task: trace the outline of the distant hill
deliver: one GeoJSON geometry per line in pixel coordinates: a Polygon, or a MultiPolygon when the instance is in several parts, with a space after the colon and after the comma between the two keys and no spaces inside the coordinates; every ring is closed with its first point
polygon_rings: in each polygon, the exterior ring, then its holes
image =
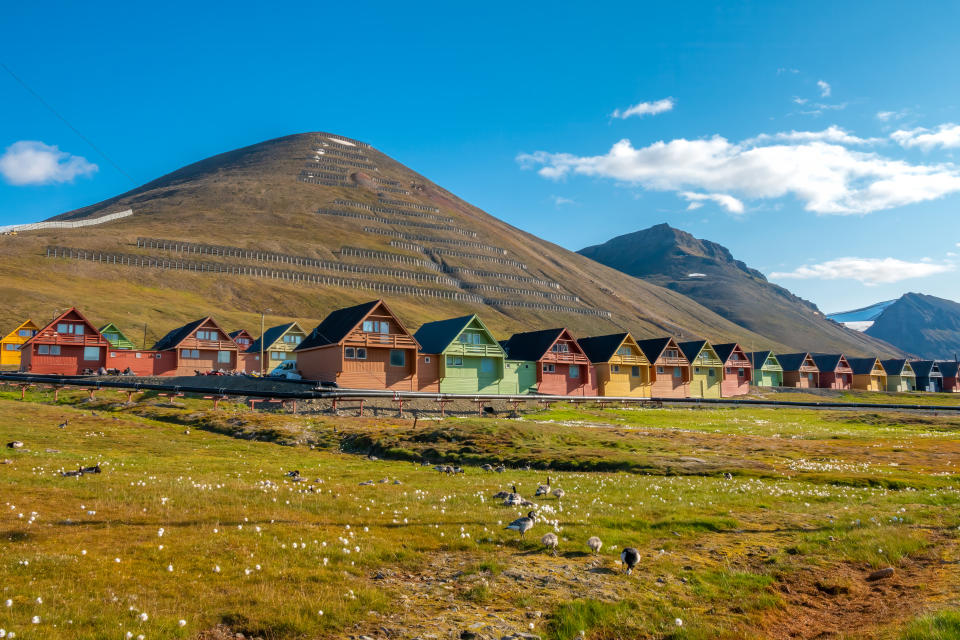
{"type": "Polygon", "coordinates": [[[867,355],[896,353],[896,348],[828,320],[815,305],[768,281],[763,274],[733,257],[728,249],[716,243],[698,238],[664,223],[650,228],[616,237],[602,244],[581,249],[578,253],[618,270],[660,286],[682,293],[732,322],[778,342],[795,345],[800,349],[814,351],[842,351],[846,353],[867,355]]]}
{"type": "Polygon", "coordinates": [[[907,293],[887,306],[874,320],[872,325],[865,331],[866,334],[897,346],[904,351],[924,359],[944,359],[953,360],[960,351],[960,303],[938,297],[917,293],[907,293]]]}
{"type": "Polygon", "coordinates": [[[826,315],[829,319],[842,324],[847,327],[859,331],[864,331],[869,328],[880,314],[888,307],[896,302],[896,300],[884,301],[865,307],[849,311],[830,314],[826,315]]]}
{"type": "MultiPolygon", "coordinates": [[[[631,330],[640,338],[667,335],[741,341],[757,348],[803,348],[802,340],[782,340],[752,332],[675,291],[629,276],[517,229],[475,207],[369,145],[334,134],[317,132],[286,136],[203,159],[108,200],[55,217],[69,224],[132,208],[133,215],[86,228],[50,229],[0,236],[0,329],[11,330],[28,316],[41,323],[68,306],[78,305],[96,323],[114,322],[138,344],[149,343],[188,320],[213,314],[227,330],[243,328],[259,334],[260,310],[268,309],[266,326],[290,317],[312,327],[332,309],[377,297],[384,297],[412,330],[425,321],[477,312],[499,337],[534,328],[566,326],[579,336],[631,330]]],[[[469,172],[468,158],[458,158],[464,172],[469,172]]]]}

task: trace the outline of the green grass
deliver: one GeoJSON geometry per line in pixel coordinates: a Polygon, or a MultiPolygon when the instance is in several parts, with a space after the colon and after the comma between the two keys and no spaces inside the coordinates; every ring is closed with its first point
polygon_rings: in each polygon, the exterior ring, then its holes
{"type": "MultiPolygon", "coordinates": [[[[272,638],[335,638],[399,626],[425,633],[430,625],[454,631],[484,622],[491,607],[510,629],[572,639],[582,628],[588,638],[761,638],[764,625],[789,626],[793,597],[779,587],[812,570],[827,577],[839,572],[855,587],[874,567],[891,566],[916,586],[888,609],[901,617],[922,612],[925,584],[958,598],[956,572],[925,570],[926,557],[955,557],[960,500],[953,464],[960,450],[949,421],[889,427],[866,416],[760,410],[673,410],[625,413],[634,423],[604,427],[590,408],[570,415],[574,425],[535,419],[455,419],[413,427],[410,421],[208,411],[209,402],[184,397],[180,407],[150,396],[131,407],[120,407],[107,392],[94,404],[64,392],[59,404],[38,390],[24,403],[0,392],[0,441],[23,440],[24,450],[4,449],[0,472],[0,600],[12,599],[12,607],[0,607],[0,626],[25,638],[101,638],[125,634],[188,638],[223,622],[237,632],[272,638]],[[372,460],[347,452],[362,438],[401,443],[417,455],[452,457],[467,446],[485,459],[511,461],[515,467],[500,475],[469,466],[463,475],[447,476],[408,460],[372,460]],[[505,507],[489,497],[514,483],[528,497],[549,476],[567,495],[538,499],[541,520],[523,543],[502,526],[527,509],[505,507]],[[641,566],[629,577],[616,562],[625,545],[641,550],[641,566]],[[101,462],[103,474],[64,479],[59,471],[101,462]],[[624,461],[630,472],[588,471],[591,465],[609,458],[624,461]],[[545,552],[539,537],[554,529],[561,539],[556,557],[545,552]],[[545,465],[590,463],[571,471],[521,468],[523,464],[545,465]],[[595,534],[605,543],[599,556],[589,553],[584,541],[595,534]],[[284,474],[296,468],[307,481],[294,483],[284,474]],[[787,421],[797,438],[782,435],[787,421]]],[[[942,621],[918,620],[909,629],[950,628],[949,614],[942,621]]],[[[871,620],[877,633],[898,629],[899,618],[871,620]]]]}
{"type": "Polygon", "coordinates": [[[899,640],[955,640],[960,639],[960,610],[950,609],[923,616],[911,622],[898,637],[899,640]]]}

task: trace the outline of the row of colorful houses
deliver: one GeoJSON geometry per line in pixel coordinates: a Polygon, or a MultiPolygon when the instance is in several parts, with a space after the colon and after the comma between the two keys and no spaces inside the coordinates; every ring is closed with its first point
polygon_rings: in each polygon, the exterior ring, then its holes
{"type": "Polygon", "coordinates": [[[228,333],[210,316],[171,330],[148,350],[138,350],[113,322],[97,329],[78,309],[69,309],[42,328],[27,320],[2,340],[3,365],[18,365],[21,371],[42,374],[74,375],[102,369],[124,371],[140,376],[177,376],[213,370],[267,372],[292,361],[303,378],[347,388],[467,394],[515,395],[524,394],[624,397],[728,397],[746,394],[751,386],[909,391],[960,391],[957,362],[945,362],[848,358],[842,354],[747,352],[737,343],[713,344],[706,340],[678,341],[671,337],[637,340],[628,332],[576,339],[565,327],[519,333],[499,342],[476,314],[427,323],[412,334],[381,299],[334,311],[309,332],[294,321],[269,328],[257,339],[243,329],[228,333]]]}

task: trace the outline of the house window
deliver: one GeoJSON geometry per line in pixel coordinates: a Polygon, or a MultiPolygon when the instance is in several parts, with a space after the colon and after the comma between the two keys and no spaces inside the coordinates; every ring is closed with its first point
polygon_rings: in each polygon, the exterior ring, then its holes
{"type": "Polygon", "coordinates": [[[9,343],[4,345],[5,350],[10,351],[16,351],[20,349],[19,345],[15,344],[11,344],[9,343]]]}
{"type": "Polygon", "coordinates": [[[199,351],[196,349],[181,349],[181,357],[187,359],[199,359],[199,351]]]}
{"type": "Polygon", "coordinates": [[[612,373],[619,373],[620,371],[620,366],[618,365],[612,365],[611,368],[612,373]]]}
{"type": "Polygon", "coordinates": [[[389,323],[385,321],[367,320],[363,322],[363,331],[369,333],[381,333],[385,334],[390,333],[389,327],[389,323]]]}
{"type": "Polygon", "coordinates": [[[715,377],[716,371],[715,373],[715,369],[711,368],[709,368],[708,371],[708,377],[715,377]]]}
{"type": "Polygon", "coordinates": [[[678,358],[679,354],[677,350],[673,349],[667,349],[665,352],[665,357],[670,358],[678,358]]]}
{"type": "Polygon", "coordinates": [[[460,335],[458,339],[460,343],[467,344],[471,344],[478,345],[483,344],[482,336],[480,333],[472,332],[465,332],[460,335]]]}
{"type": "Polygon", "coordinates": [[[739,368],[738,371],[738,376],[741,377],[745,377],[745,369],[741,368],[739,368]]]}
{"type": "Polygon", "coordinates": [[[401,367],[405,366],[405,351],[402,349],[391,349],[389,359],[390,365],[393,366],[401,367]]]}
{"type": "Polygon", "coordinates": [[[458,367],[463,366],[463,358],[460,356],[447,356],[447,366],[458,367]]]}
{"type": "Polygon", "coordinates": [[[231,361],[231,352],[226,350],[218,351],[218,355],[217,359],[218,363],[225,364],[229,364],[231,361]]]}
{"type": "Polygon", "coordinates": [[[286,359],[285,356],[285,352],[273,351],[269,353],[272,360],[282,360],[286,359]]]}
{"type": "Polygon", "coordinates": [[[555,365],[551,363],[544,363],[543,366],[543,372],[548,373],[554,373],[555,371],[555,365]]]}
{"type": "Polygon", "coordinates": [[[556,353],[569,353],[569,345],[566,343],[561,343],[557,342],[552,346],[551,350],[556,353]]]}
{"type": "Polygon", "coordinates": [[[640,367],[638,366],[633,366],[631,369],[631,376],[634,377],[640,377],[640,367]]]}
{"type": "Polygon", "coordinates": [[[285,335],[283,339],[285,343],[292,344],[300,344],[302,340],[302,336],[296,335],[285,335]]]}
{"type": "Polygon", "coordinates": [[[699,367],[694,367],[694,373],[696,374],[700,374],[701,372],[701,368],[699,367]]]}
{"type": "Polygon", "coordinates": [[[577,365],[569,365],[568,374],[570,378],[580,378],[580,367],[577,365]]]}
{"type": "Polygon", "coordinates": [[[140,352],[136,352],[135,354],[135,358],[139,359],[142,358],[142,354],[140,352]]]}
{"type": "Polygon", "coordinates": [[[726,373],[728,374],[732,374],[733,372],[733,368],[731,367],[727,367],[726,369],[726,373]]]}
{"type": "Polygon", "coordinates": [[[100,347],[85,347],[83,353],[83,360],[88,361],[98,361],[100,358],[100,347]]]}
{"type": "Polygon", "coordinates": [[[57,327],[57,332],[63,334],[84,335],[84,325],[80,324],[60,323],[57,327]]]}
{"type": "Polygon", "coordinates": [[[663,374],[664,372],[664,367],[661,366],[657,366],[656,369],[656,373],[659,374],[663,374]]]}
{"type": "Polygon", "coordinates": [[[480,371],[486,373],[492,373],[494,370],[494,366],[493,359],[485,357],[480,359],[480,371]]]}
{"type": "Polygon", "coordinates": [[[622,346],[617,350],[617,355],[624,356],[628,356],[633,355],[632,349],[628,346],[622,346]]]}
{"type": "Polygon", "coordinates": [[[365,348],[357,348],[356,351],[356,359],[361,360],[366,360],[367,358],[367,349],[365,348]]]}
{"type": "Polygon", "coordinates": [[[682,376],[682,372],[680,367],[674,367],[673,370],[673,377],[677,378],[681,378],[682,376]]]}
{"type": "Polygon", "coordinates": [[[110,356],[111,358],[115,358],[117,354],[115,353],[117,352],[110,352],[110,356]]]}
{"type": "Polygon", "coordinates": [[[36,332],[32,330],[28,329],[22,329],[18,331],[18,335],[21,337],[32,337],[36,332]]]}
{"type": "Polygon", "coordinates": [[[201,330],[196,332],[196,339],[200,340],[211,341],[219,341],[219,335],[217,331],[211,330],[201,330]]]}
{"type": "Polygon", "coordinates": [[[427,357],[424,357],[424,362],[425,364],[429,364],[431,362],[431,358],[429,356],[425,356],[427,357]]]}

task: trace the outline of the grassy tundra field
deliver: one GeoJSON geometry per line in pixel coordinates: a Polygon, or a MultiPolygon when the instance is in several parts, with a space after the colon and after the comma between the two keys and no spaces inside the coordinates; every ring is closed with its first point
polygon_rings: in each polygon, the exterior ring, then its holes
{"type": "Polygon", "coordinates": [[[21,638],[252,638],[592,638],[960,638],[960,415],[721,408],[641,410],[558,407],[511,417],[423,420],[256,413],[235,405],[212,412],[209,401],[144,396],[128,407],[112,392],[86,403],[78,393],[49,394],[0,392],[0,437],[25,446],[0,452],[0,636],[21,638]],[[537,505],[538,521],[524,539],[502,527],[531,508],[504,505],[492,495],[513,485],[537,505]],[[627,545],[640,550],[640,565],[626,576],[618,558],[627,545]],[[442,474],[422,461],[463,464],[463,474],[442,474]],[[103,473],[64,478],[60,472],[99,463],[103,473]],[[547,478],[564,496],[533,496],[547,478]],[[560,538],[555,556],[539,540],[550,531],[560,538]],[[591,535],[604,542],[598,555],[585,545],[591,535]],[[486,462],[508,466],[504,472],[483,471],[486,462]],[[888,568],[893,574],[870,580],[872,572],[888,568]],[[302,482],[286,475],[298,469],[302,482]]]}

